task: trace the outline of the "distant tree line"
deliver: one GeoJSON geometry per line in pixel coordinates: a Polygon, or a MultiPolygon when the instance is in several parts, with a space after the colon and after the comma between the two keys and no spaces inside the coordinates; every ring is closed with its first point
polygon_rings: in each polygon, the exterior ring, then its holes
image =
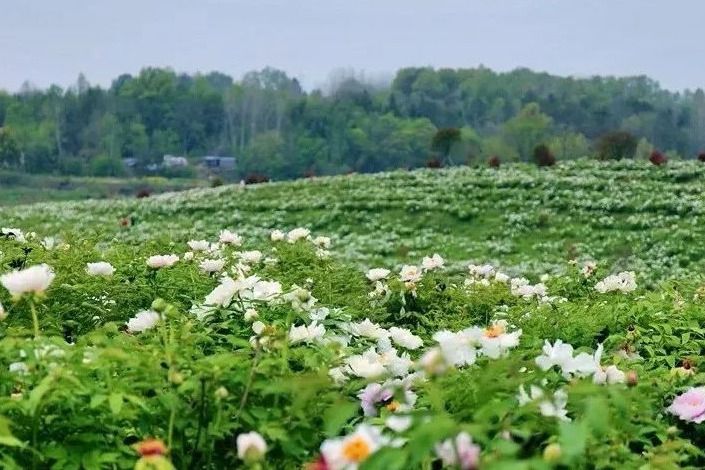
{"type": "Polygon", "coordinates": [[[669,92],[647,77],[611,78],[564,78],[522,69],[500,74],[486,68],[460,69],[406,68],[398,71],[391,84],[381,86],[371,84],[353,75],[341,76],[326,91],[305,92],[296,79],[272,67],[246,74],[239,82],[219,72],[193,75],[178,74],[169,69],[145,68],[137,76],[121,75],[106,89],[92,85],[82,76],[69,88],[54,86],[42,90],[26,85],[17,93],[0,92],[0,166],[35,173],[120,176],[127,171],[122,159],[131,159],[140,172],[161,162],[164,154],[191,156],[216,155],[237,157],[237,176],[260,175],[276,179],[350,172],[374,172],[388,169],[461,164],[522,160],[566,159],[592,155],[601,158],[648,158],[656,148],[670,157],[693,158],[705,149],[705,94],[701,89],[679,93],[669,92]]]}

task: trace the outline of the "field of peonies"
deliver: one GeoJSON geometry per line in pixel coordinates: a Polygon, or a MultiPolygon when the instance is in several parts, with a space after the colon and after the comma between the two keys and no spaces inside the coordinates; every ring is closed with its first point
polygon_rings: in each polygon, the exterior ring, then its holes
{"type": "Polygon", "coordinates": [[[705,341],[705,245],[705,203],[700,195],[705,167],[690,161],[657,168],[641,162],[602,164],[577,160],[546,171],[520,165],[491,169],[460,169],[346,176],[244,187],[228,186],[134,200],[94,201],[0,208],[0,467],[10,469],[226,469],[395,469],[704,468],[705,376],[700,372],[705,341]]]}

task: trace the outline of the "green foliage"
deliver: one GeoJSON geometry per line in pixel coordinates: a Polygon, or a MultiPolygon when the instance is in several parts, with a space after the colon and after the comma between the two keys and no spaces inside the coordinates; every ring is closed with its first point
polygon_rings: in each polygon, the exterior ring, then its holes
{"type": "Polygon", "coordinates": [[[537,103],[529,103],[514,117],[508,120],[502,127],[502,135],[505,140],[516,148],[519,154],[524,160],[528,159],[535,147],[545,140],[549,133],[552,123],[552,119],[548,116],[542,113],[537,103]]]}
{"type": "MultiPolygon", "coordinates": [[[[110,158],[114,169],[124,157],[138,160],[130,172],[171,175],[173,170],[157,167],[165,154],[182,155],[194,160],[205,155],[233,156],[238,160],[237,174],[223,176],[240,179],[254,172],[278,180],[309,176],[423,167],[433,151],[452,164],[477,164],[496,154],[505,161],[530,160],[533,147],[545,141],[560,161],[585,156],[600,136],[621,128],[664,149],[670,149],[689,159],[705,148],[705,97],[701,90],[674,95],[645,77],[579,79],[558,77],[522,69],[500,74],[482,67],[475,69],[408,68],[399,70],[390,86],[376,86],[343,72],[334,77],[324,91],[304,92],[296,79],[279,70],[268,68],[246,74],[239,82],[221,73],[187,75],[160,68],[145,68],[136,75],[122,74],[106,89],[90,84],[84,76],[66,90],[56,86],[1,95],[0,127],[12,130],[12,137],[24,156],[23,170],[31,173],[92,174],[91,162],[99,157],[110,158]],[[438,130],[457,129],[461,135],[433,142],[438,130]]],[[[616,154],[604,149],[602,158],[622,157],[626,149],[618,149],[616,154]]],[[[11,166],[18,166],[17,153],[12,149],[11,166]]]]}
{"type": "Polygon", "coordinates": [[[0,127],[0,163],[4,166],[15,167],[20,164],[21,156],[19,145],[9,129],[5,127],[0,127]]]}
{"type": "Polygon", "coordinates": [[[92,175],[104,177],[117,177],[125,174],[125,170],[122,162],[104,155],[100,155],[91,161],[90,170],[92,175]]]}
{"type": "Polygon", "coordinates": [[[635,137],[631,133],[624,131],[617,131],[603,135],[600,139],[597,145],[597,158],[601,160],[620,160],[624,158],[630,159],[634,157],[638,143],[635,137]]]}

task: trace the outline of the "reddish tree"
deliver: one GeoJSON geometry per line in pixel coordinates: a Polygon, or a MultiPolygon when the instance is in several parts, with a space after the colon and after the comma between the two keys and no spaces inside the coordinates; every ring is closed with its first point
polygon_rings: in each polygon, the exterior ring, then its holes
{"type": "Polygon", "coordinates": [[[488,160],[488,166],[492,168],[499,168],[501,163],[501,162],[500,158],[496,155],[492,155],[488,160]]]}
{"type": "Polygon", "coordinates": [[[433,157],[426,161],[426,167],[429,168],[435,169],[442,168],[442,162],[439,158],[435,157],[433,157]]]}
{"type": "Polygon", "coordinates": [[[555,157],[550,150],[547,145],[543,144],[539,144],[534,148],[533,155],[534,160],[537,165],[541,167],[546,167],[555,165],[556,161],[555,157]]]}
{"type": "Polygon", "coordinates": [[[245,180],[245,184],[255,184],[264,183],[269,181],[269,178],[265,175],[257,173],[251,173],[246,176],[245,180]]]}
{"type": "Polygon", "coordinates": [[[666,156],[661,152],[657,150],[653,150],[650,155],[649,160],[653,165],[660,166],[666,164],[668,160],[666,156]]]}
{"type": "Polygon", "coordinates": [[[700,152],[697,157],[700,162],[705,162],[705,152],[700,152]]]}

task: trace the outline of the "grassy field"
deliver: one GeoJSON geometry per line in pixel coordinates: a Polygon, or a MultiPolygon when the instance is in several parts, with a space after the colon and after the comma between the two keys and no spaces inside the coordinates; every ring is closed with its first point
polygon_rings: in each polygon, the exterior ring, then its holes
{"type": "Polygon", "coordinates": [[[0,313],[0,464],[1,468],[219,469],[226,468],[397,469],[702,468],[705,464],[705,374],[701,373],[705,336],[703,234],[705,165],[688,161],[657,168],[644,162],[604,163],[577,160],[546,169],[510,164],[498,169],[464,168],[345,176],[249,186],[227,186],[163,194],[153,197],[43,203],[0,207],[0,313]]]}
{"type": "Polygon", "coordinates": [[[686,276],[705,267],[705,246],[697,242],[705,235],[703,189],[705,166],[697,162],[678,163],[661,169],[640,161],[608,164],[576,160],[547,171],[526,165],[506,166],[498,170],[466,168],[344,176],[241,187],[237,185],[167,194],[143,200],[127,199],[49,204],[0,209],[4,227],[16,225],[43,233],[69,238],[76,233],[111,240],[135,241],[151,237],[182,243],[199,233],[204,237],[214,237],[223,226],[260,237],[271,229],[304,226],[334,238],[337,253],[348,260],[362,264],[410,262],[434,250],[441,250],[451,265],[462,266],[470,261],[495,263],[520,274],[560,271],[567,260],[598,260],[618,270],[634,270],[649,280],[686,276]],[[131,218],[130,228],[119,225],[122,218],[131,218]]]}
{"type": "Polygon", "coordinates": [[[7,171],[0,171],[0,206],[8,206],[49,201],[63,201],[93,199],[106,199],[120,197],[127,198],[136,196],[140,191],[152,193],[157,193],[182,190],[202,186],[207,183],[202,181],[182,179],[168,179],[159,177],[121,178],[75,177],[44,175],[33,175],[7,171]]]}

